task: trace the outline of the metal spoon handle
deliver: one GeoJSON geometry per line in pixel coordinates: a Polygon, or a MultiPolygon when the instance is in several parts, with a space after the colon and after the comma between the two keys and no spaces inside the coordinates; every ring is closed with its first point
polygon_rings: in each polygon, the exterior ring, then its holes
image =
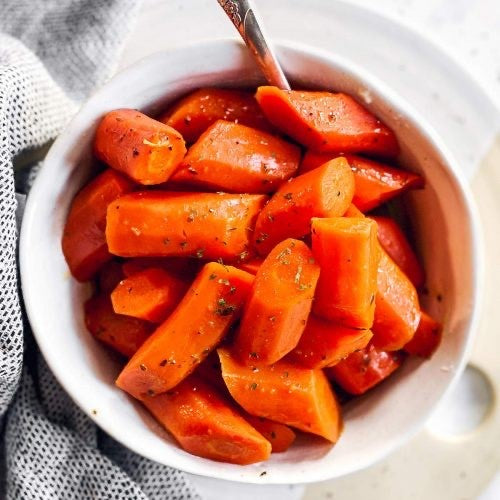
{"type": "Polygon", "coordinates": [[[218,0],[218,2],[235,26],[246,44],[250,49],[266,78],[270,84],[284,90],[290,90],[290,86],[279,64],[272,48],[266,40],[255,14],[254,9],[250,0],[218,0]]]}

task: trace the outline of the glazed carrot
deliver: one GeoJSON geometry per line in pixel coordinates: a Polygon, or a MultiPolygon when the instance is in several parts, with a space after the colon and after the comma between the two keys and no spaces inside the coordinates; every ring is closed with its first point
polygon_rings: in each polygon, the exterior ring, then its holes
{"type": "Polygon", "coordinates": [[[175,103],[173,107],[160,117],[160,121],[172,127],[182,134],[186,142],[191,143],[195,142],[204,131],[217,120],[221,119],[232,122],[240,123],[247,126],[262,130],[271,131],[271,126],[264,116],[252,94],[244,91],[213,88],[202,88],[189,94],[175,103]]]}
{"type": "Polygon", "coordinates": [[[335,217],[343,215],[351,202],[354,190],[354,180],[352,172],[345,158],[337,158],[303,175],[297,177],[282,185],[259,214],[254,233],[254,245],[259,254],[266,255],[281,241],[289,237],[296,238],[302,237],[310,232],[311,217],[335,217]]]}
{"type": "Polygon", "coordinates": [[[129,277],[148,268],[155,267],[163,269],[169,273],[174,275],[179,278],[192,281],[203,265],[201,260],[197,259],[178,257],[172,257],[168,258],[164,257],[139,257],[127,259],[122,265],[122,270],[124,277],[129,277]]]}
{"type": "Polygon", "coordinates": [[[422,311],[419,325],[412,339],[404,346],[404,350],[410,354],[428,358],[430,358],[440,344],[442,336],[442,325],[431,317],[426,313],[422,311]]]}
{"type": "Polygon", "coordinates": [[[398,155],[399,149],[396,137],[393,132],[370,112],[348,95],[341,93],[310,91],[286,91],[270,86],[262,86],[257,89],[256,98],[265,115],[271,123],[303,145],[320,152],[359,152],[392,157],[398,155]]]}
{"type": "Polygon", "coordinates": [[[403,232],[393,219],[388,217],[376,216],[369,217],[377,222],[377,233],[378,239],[382,247],[406,275],[417,289],[424,284],[425,278],[424,271],[415,253],[403,232]]]}
{"type": "Polygon", "coordinates": [[[271,450],[271,444],[244,419],[225,399],[198,377],[192,375],[183,381],[174,389],[158,396],[145,399],[143,403],[154,416],[174,437],[185,450],[194,455],[214,460],[242,465],[268,460],[271,450]]]}
{"type": "Polygon", "coordinates": [[[94,296],[86,302],[84,306],[85,322],[88,331],[97,339],[123,355],[127,357],[131,357],[150,335],[154,328],[148,323],[139,319],[116,314],[113,309],[109,296],[101,294],[94,296]]]}
{"type": "Polygon", "coordinates": [[[364,218],[365,216],[352,202],[344,214],[344,217],[357,218],[364,218]]]}
{"type": "Polygon", "coordinates": [[[335,321],[352,328],[371,328],[373,322],[377,284],[377,268],[379,255],[376,234],[376,222],[363,218],[350,218],[340,217],[324,219],[312,218],[312,245],[313,253],[321,268],[321,275],[317,287],[313,310],[318,315],[328,320],[335,321]]]}
{"type": "Polygon", "coordinates": [[[176,130],[135,110],[129,109],[118,109],[110,112],[104,116],[97,129],[94,145],[95,156],[109,166],[126,174],[138,183],[149,185],[165,182],[171,175],[184,157],[186,150],[183,138],[176,130]]]}
{"type": "Polygon", "coordinates": [[[252,367],[242,364],[227,349],[219,348],[218,353],[221,361],[223,378],[232,396],[239,405],[252,415],[269,419],[311,433],[319,435],[332,442],[336,442],[340,434],[342,423],[340,409],[329,383],[322,371],[302,368],[282,360],[272,365],[256,364],[252,367]]]}
{"type": "Polygon", "coordinates": [[[310,315],[305,329],[296,348],[289,353],[286,359],[292,363],[296,363],[307,368],[316,369],[334,365],[355,351],[366,347],[373,335],[369,329],[363,330],[347,328],[339,324],[326,321],[313,315],[310,315]]]}
{"type": "Polygon", "coordinates": [[[379,349],[389,351],[399,350],[412,339],[420,320],[420,310],[417,292],[407,277],[388,255],[384,250],[380,249],[380,258],[377,276],[377,292],[375,302],[375,316],[372,330],[374,334],[373,345],[379,349]]]}
{"type": "Polygon", "coordinates": [[[161,268],[153,267],[138,272],[127,278],[120,281],[111,294],[111,299],[114,311],[119,314],[135,317],[155,323],[160,323],[169,315],[178,304],[189,287],[188,283],[178,278],[174,275],[161,268]]]}
{"type": "Polygon", "coordinates": [[[257,417],[247,414],[243,416],[247,422],[251,425],[271,443],[272,449],[272,453],[279,453],[287,451],[290,446],[292,445],[295,440],[296,436],[295,432],[287,426],[261,417],[257,417]]]}
{"type": "Polygon", "coordinates": [[[238,265],[239,268],[254,275],[255,275],[262,264],[263,263],[263,259],[259,258],[254,258],[251,260],[246,262],[242,262],[242,263],[238,265]]]}
{"type": "Polygon", "coordinates": [[[138,399],[144,399],[169,390],[190,374],[197,366],[222,339],[238,315],[241,307],[249,292],[254,277],[243,271],[216,263],[208,263],[203,268],[185,296],[169,318],[162,324],[156,330],[134,355],[122,371],[116,382],[118,386],[138,399]]]}
{"type": "Polygon", "coordinates": [[[123,270],[123,264],[113,259],[101,268],[98,274],[98,287],[100,292],[110,294],[118,284],[125,276],[123,270]]]}
{"type": "Polygon", "coordinates": [[[63,234],[62,243],[63,253],[73,276],[80,281],[88,281],[105,262],[109,261],[112,257],[108,251],[105,237],[106,213],[109,204],[114,200],[133,190],[133,183],[118,173],[111,170],[106,170],[90,182],[77,194],[72,203],[66,222],[63,234]]]}
{"type": "Polygon", "coordinates": [[[126,257],[175,256],[189,256],[207,259],[220,259],[244,260],[249,254],[251,231],[258,213],[267,199],[265,195],[239,195],[208,193],[179,193],[156,191],[132,193],[120,198],[109,206],[107,214],[106,236],[110,253],[126,257]]]}
{"type": "Polygon", "coordinates": [[[390,375],[401,365],[403,358],[400,352],[387,352],[379,350],[370,343],[367,347],[350,355],[348,358],[340,362],[334,366],[326,369],[326,373],[330,377],[346,391],[351,394],[360,395],[372,388],[390,375]]]}
{"type": "MultiPolygon", "coordinates": [[[[367,212],[410,189],[424,188],[425,180],[417,174],[389,166],[385,164],[354,155],[344,155],[354,173],[355,187],[353,202],[361,211],[367,212]]],[[[313,151],[307,151],[302,160],[299,173],[302,174],[320,166],[334,157],[331,153],[317,153],[313,151]]]]}
{"type": "Polygon", "coordinates": [[[270,134],[242,125],[222,120],[218,120],[205,131],[191,148],[172,178],[173,181],[204,188],[239,193],[267,193],[273,191],[294,174],[298,167],[301,153],[298,147],[270,134]]]}
{"type": "Polygon", "coordinates": [[[264,363],[269,364],[276,362],[296,346],[305,327],[310,311],[319,274],[319,266],[315,263],[311,252],[305,243],[297,240],[287,239],[276,246],[264,261],[257,272],[252,288],[243,312],[240,327],[237,333],[234,347],[240,358],[245,364],[251,364],[257,359],[264,363]]]}

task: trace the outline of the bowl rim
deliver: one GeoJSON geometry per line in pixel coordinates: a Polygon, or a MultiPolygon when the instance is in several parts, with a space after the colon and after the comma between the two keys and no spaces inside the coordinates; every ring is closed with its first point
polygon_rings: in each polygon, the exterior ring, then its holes
{"type": "MultiPolygon", "coordinates": [[[[292,477],[277,479],[271,476],[247,475],[242,477],[229,471],[223,470],[216,474],[207,471],[205,466],[196,459],[182,464],[181,471],[209,477],[247,483],[264,484],[289,484],[308,483],[327,480],[360,470],[384,458],[416,434],[423,426],[445,397],[454,387],[467,362],[479,321],[482,299],[484,267],[484,254],[479,215],[467,181],[456,160],[430,124],[386,83],[346,58],[313,46],[288,40],[275,40],[275,46],[278,57],[282,51],[290,51],[334,67],[351,76],[385,100],[418,131],[440,156],[444,167],[456,187],[468,216],[472,269],[471,289],[470,294],[473,305],[460,355],[452,376],[436,403],[395,439],[383,447],[374,459],[361,457],[356,467],[335,475],[314,467],[297,480],[292,477]]],[[[126,441],[121,431],[95,418],[85,403],[85,398],[72,390],[71,385],[57,368],[57,359],[51,355],[50,347],[43,340],[43,319],[34,313],[36,296],[31,293],[29,268],[31,227],[36,224],[36,202],[43,194],[43,180],[51,174],[47,168],[42,168],[33,185],[27,199],[19,240],[19,255],[21,286],[26,312],[39,349],[56,379],[79,408],[107,433],[127,448],[151,460],[157,461],[147,450],[126,441]]],[[[52,145],[44,161],[49,164],[58,157],[60,148],[64,148],[63,142],[84,110],[105,91],[110,84],[126,80],[130,70],[138,71],[143,67],[150,67],[171,54],[183,51],[204,50],[219,51],[243,45],[239,39],[232,37],[224,37],[174,45],[167,49],[148,55],[120,71],[90,96],[64,128],[52,145]]],[[[178,469],[177,464],[158,462],[178,469]]]]}

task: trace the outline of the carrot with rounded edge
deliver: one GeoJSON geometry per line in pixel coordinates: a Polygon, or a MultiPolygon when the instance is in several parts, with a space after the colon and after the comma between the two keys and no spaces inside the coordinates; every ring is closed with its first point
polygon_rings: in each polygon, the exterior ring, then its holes
{"type": "Polygon", "coordinates": [[[88,281],[104,263],[112,259],[106,243],[105,233],[107,208],[110,203],[124,194],[133,190],[133,183],[114,170],[106,170],[91,181],[75,196],[69,211],[63,233],[62,242],[62,250],[71,272],[78,281],[88,281]]]}
{"type": "Polygon", "coordinates": [[[268,460],[271,450],[271,444],[241,416],[232,405],[197,376],[191,375],[172,390],[160,395],[146,399],[143,403],[153,415],[174,437],[185,450],[194,455],[214,460],[242,465],[268,460]]]}
{"type": "Polygon", "coordinates": [[[286,91],[270,86],[262,86],[257,89],[256,98],[266,117],[271,123],[303,145],[319,152],[358,152],[393,157],[399,153],[399,147],[395,134],[375,116],[350,96],[342,93],[335,93],[320,91],[286,91]]]}
{"type": "Polygon", "coordinates": [[[94,150],[96,157],[111,167],[124,173],[137,182],[145,185],[160,184],[168,179],[180,163],[186,152],[185,144],[182,137],[176,130],[133,109],[119,109],[107,113],[101,121],[97,129],[94,145],[94,150]]]}
{"type": "Polygon", "coordinates": [[[367,347],[351,354],[348,358],[325,370],[328,375],[347,392],[351,394],[359,395],[364,393],[385,379],[395,371],[401,364],[403,360],[402,354],[398,352],[388,352],[382,351],[369,344],[367,347]]]}
{"type": "Polygon", "coordinates": [[[178,306],[165,322],[160,325],[157,329],[133,356],[117,378],[116,385],[138,399],[145,399],[169,390],[190,374],[196,367],[224,337],[230,326],[239,315],[240,309],[250,290],[254,277],[243,271],[216,263],[208,263],[203,268],[178,306]]]}
{"type": "Polygon", "coordinates": [[[131,276],[120,281],[111,294],[111,299],[115,313],[135,317],[155,323],[160,323],[168,316],[177,305],[189,287],[188,283],[161,268],[152,267],[136,273],[131,276]]]}
{"type": "Polygon", "coordinates": [[[324,320],[314,315],[310,315],[305,329],[296,348],[289,353],[286,359],[292,363],[296,363],[307,368],[322,368],[334,365],[354,352],[365,347],[374,335],[369,329],[363,330],[348,328],[341,325],[324,320]]]}
{"type": "Polygon", "coordinates": [[[281,360],[272,365],[266,365],[257,362],[252,366],[247,366],[241,362],[226,349],[219,347],[218,352],[221,361],[223,378],[232,396],[239,405],[252,415],[269,419],[311,433],[319,435],[332,442],[336,442],[341,432],[342,420],[338,403],[327,379],[322,371],[306,369],[281,360]]]}
{"type": "Polygon", "coordinates": [[[404,345],[404,350],[410,354],[428,358],[430,358],[439,346],[442,336],[442,325],[422,310],[419,325],[412,339],[408,343],[404,345]]]}
{"type": "Polygon", "coordinates": [[[345,158],[338,158],[326,163],[320,167],[297,177],[282,185],[259,214],[254,231],[254,245],[259,254],[265,255],[281,241],[287,238],[300,238],[310,232],[312,217],[335,217],[343,215],[352,200],[354,189],[354,180],[352,172],[345,158]]]}
{"type": "Polygon", "coordinates": [[[107,214],[106,236],[110,252],[123,257],[186,256],[207,259],[217,259],[244,260],[249,257],[251,233],[256,218],[268,197],[261,195],[198,193],[179,193],[155,191],[135,193],[120,198],[109,206],[107,214]]]}
{"type": "Polygon", "coordinates": [[[377,268],[379,256],[376,234],[376,222],[363,218],[352,218],[341,217],[324,219],[312,218],[312,245],[313,253],[321,268],[313,309],[316,314],[328,320],[335,321],[352,328],[371,328],[373,321],[375,305],[375,296],[377,289],[377,268]]]}
{"type": "Polygon", "coordinates": [[[287,180],[293,176],[299,165],[301,153],[298,147],[270,134],[242,125],[222,120],[218,120],[205,131],[190,149],[171,180],[192,186],[238,193],[267,193],[273,191],[287,180]]]}
{"type": "Polygon", "coordinates": [[[311,251],[302,241],[287,239],[276,246],[264,261],[257,272],[249,297],[243,311],[240,327],[236,335],[234,349],[245,364],[252,364],[256,359],[267,364],[271,364],[282,358],[296,346],[307,322],[319,274],[319,267],[314,261],[311,251]]]}
{"type": "Polygon", "coordinates": [[[204,131],[216,121],[220,119],[241,124],[265,131],[271,131],[272,127],[266,119],[252,94],[244,91],[230,89],[208,88],[202,88],[189,94],[178,101],[159,118],[160,121],[172,127],[182,134],[186,142],[191,143],[195,142],[204,131]]]}
{"type": "Polygon", "coordinates": [[[294,442],[296,437],[296,433],[286,425],[275,422],[265,418],[252,416],[253,415],[243,414],[244,419],[270,442],[272,447],[272,453],[279,453],[287,451],[288,449],[294,442]]]}

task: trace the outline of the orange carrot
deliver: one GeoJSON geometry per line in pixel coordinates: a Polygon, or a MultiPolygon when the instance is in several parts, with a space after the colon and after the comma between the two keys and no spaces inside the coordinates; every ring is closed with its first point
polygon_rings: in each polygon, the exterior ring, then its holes
{"type": "Polygon", "coordinates": [[[290,446],[292,445],[295,440],[296,436],[295,432],[287,426],[261,417],[257,417],[247,414],[243,416],[247,422],[251,425],[271,443],[272,449],[272,453],[279,453],[287,451],[290,446]]]}
{"type": "Polygon", "coordinates": [[[103,293],[110,294],[118,284],[125,276],[123,270],[123,264],[113,259],[101,268],[98,274],[98,285],[99,291],[103,293]]]}
{"type": "Polygon", "coordinates": [[[258,417],[263,417],[308,432],[319,435],[332,442],[336,442],[340,434],[342,424],[340,410],[334,394],[322,370],[312,370],[298,367],[282,360],[270,366],[260,363],[250,367],[239,362],[227,349],[219,348],[218,353],[221,361],[223,378],[231,394],[237,403],[249,413],[258,417]]]}
{"type": "Polygon", "coordinates": [[[375,302],[375,295],[377,288],[377,268],[379,255],[376,236],[376,222],[363,218],[350,218],[341,217],[325,219],[312,218],[312,243],[313,253],[321,268],[321,275],[319,280],[313,309],[315,313],[326,319],[339,322],[345,326],[364,329],[371,328],[373,322],[375,302]]]}
{"type": "Polygon", "coordinates": [[[373,335],[370,330],[362,330],[347,328],[335,323],[331,323],[313,315],[310,315],[305,329],[296,348],[287,355],[287,360],[305,367],[315,369],[334,365],[355,351],[366,347],[373,335]]]}
{"type": "Polygon", "coordinates": [[[241,124],[261,130],[271,131],[271,126],[264,116],[255,99],[251,93],[232,89],[202,88],[191,93],[176,102],[172,108],[159,118],[160,121],[172,127],[182,134],[187,143],[194,143],[206,129],[216,121],[220,119],[241,124]]]}
{"type": "Polygon", "coordinates": [[[301,153],[298,147],[270,134],[242,125],[222,120],[218,120],[206,130],[189,150],[182,163],[172,177],[173,181],[204,188],[239,193],[267,193],[273,191],[294,174],[298,167],[301,153]]]}
{"type": "Polygon", "coordinates": [[[150,335],[154,328],[148,323],[139,319],[116,314],[113,309],[109,296],[100,294],[94,296],[86,302],[84,307],[85,319],[85,323],[88,330],[95,338],[127,357],[131,357],[150,335]]]}
{"type": "Polygon", "coordinates": [[[101,121],[97,129],[94,145],[94,150],[96,157],[111,167],[124,173],[137,182],[145,185],[158,184],[166,181],[180,163],[186,152],[185,144],[182,137],[176,130],[133,109],[119,109],[107,113],[101,121]]]}
{"type": "Polygon", "coordinates": [[[393,132],[370,112],[348,95],[340,93],[309,91],[286,91],[270,86],[262,86],[257,89],[256,98],[265,115],[271,123],[303,145],[320,152],[359,152],[392,157],[398,155],[399,149],[396,137],[393,132]]]}
{"type": "Polygon", "coordinates": [[[173,390],[157,396],[145,399],[143,403],[160,423],[168,430],[186,451],[197,456],[208,458],[214,460],[242,465],[268,460],[271,450],[271,444],[244,419],[225,399],[198,377],[192,375],[183,381],[173,390]]]}
{"type": "Polygon", "coordinates": [[[263,263],[263,259],[259,258],[254,258],[251,260],[246,262],[242,262],[242,263],[238,265],[239,268],[254,275],[255,275],[262,264],[263,263]]]}
{"type": "Polygon", "coordinates": [[[344,214],[344,217],[357,218],[364,218],[365,216],[352,202],[344,214]]]}
{"type": "Polygon", "coordinates": [[[179,193],[155,191],[135,193],[120,198],[109,206],[107,214],[106,236],[110,253],[126,257],[177,256],[189,256],[207,259],[218,259],[245,260],[249,255],[251,231],[257,215],[268,197],[261,195],[239,195],[207,193],[179,193]]]}
{"type": "Polygon", "coordinates": [[[132,276],[121,281],[110,295],[115,313],[135,317],[155,323],[160,323],[169,315],[178,304],[188,288],[188,283],[180,279],[163,269],[152,267],[136,273],[132,276]]]}
{"type": "MultiPolygon", "coordinates": [[[[410,189],[424,188],[425,180],[417,174],[389,166],[385,164],[354,155],[344,155],[350,165],[354,175],[355,187],[353,202],[361,211],[367,212],[410,189]]],[[[313,151],[306,151],[298,173],[303,174],[322,165],[334,157],[331,153],[317,153],[313,151]]]]}
{"type": "Polygon", "coordinates": [[[277,245],[264,261],[258,271],[242,316],[240,327],[235,340],[235,349],[244,363],[251,364],[257,359],[267,364],[275,363],[296,346],[305,327],[310,310],[319,274],[319,266],[315,264],[310,249],[301,241],[289,239],[277,245]]]}
{"type": "Polygon", "coordinates": [[[175,257],[166,258],[164,257],[138,257],[127,259],[122,265],[122,270],[124,277],[130,277],[135,274],[149,268],[154,267],[163,269],[178,278],[188,281],[193,279],[199,271],[203,265],[202,261],[198,259],[175,257]]]}
{"type": "Polygon", "coordinates": [[[431,317],[426,313],[422,311],[419,325],[412,339],[404,346],[404,350],[410,354],[428,358],[430,358],[440,344],[442,336],[442,325],[431,317]]]}
{"type": "Polygon", "coordinates": [[[417,289],[423,285],[425,280],[424,271],[415,253],[403,232],[393,219],[388,217],[376,216],[369,217],[376,221],[378,229],[377,232],[378,239],[382,247],[407,276],[417,289]]]}
{"type": "Polygon", "coordinates": [[[366,348],[353,353],[346,359],[340,362],[334,366],[326,369],[327,374],[348,393],[359,395],[372,388],[390,375],[402,364],[403,357],[399,352],[387,352],[376,349],[371,343],[366,348]]]}
{"type": "Polygon", "coordinates": [[[73,201],[67,218],[62,240],[62,249],[72,275],[79,281],[88,281],[101,266],[112,258],[108,250],[105,237],[106,213],[109,204],[114,200],[133,189],[133,183],[118,173],[111,170],[106,170],[85,186],[76,196],[73,201]]]}
{"type": "Polygon", "coordinates": [[[352,172],[345,158],[339,158],[329,162],[314,170],[293,179],[281,186],[258,216],[254,233],[254,244],[257,251],[262,255],[266,255],[281,241],[289,237],[298,238],[310,233],[311,217],[335,217],[342,216],[351,202],[354,190],[354,180],[352,172]]]}
{"type": "Polygon", "coordinates": [[[170,317],[162,324],[140,348],[121,372],[116,382],[118,386],[138,399],[144,399],[169,390],[190,374],[196,367],[223,338],[231,325],[238,316],[241,307],[249,292],[254,277],[243,271],[216,263],[208,263],[203,268],[187,293],[170,317]]]}

